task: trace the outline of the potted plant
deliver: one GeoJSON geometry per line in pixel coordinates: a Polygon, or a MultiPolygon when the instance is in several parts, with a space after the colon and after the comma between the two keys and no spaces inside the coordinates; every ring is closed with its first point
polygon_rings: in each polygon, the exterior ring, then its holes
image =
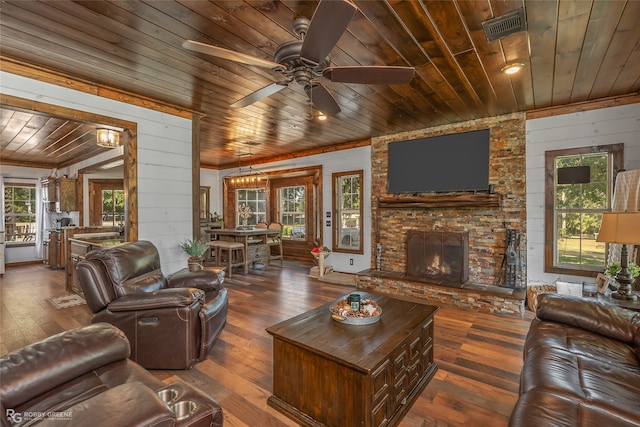
{"type": "Polygon", "coordinates": [[[189,256],[188,261],[189,271],[197,271],[202,269],[202,263],[203,257],[206,252],[209,248],[208,244],[205,240],[198,238],[194,238],[183,241],[178,246],[185,251],[189,256]]]}
{"type": "Polygon", "coordinates": [[[325,272],[325,268],[324,261],[326,257],[327,259],[332,251],[326,246],[321,245],[314,247],[311,251],[312,256],[314,257],[314,261],[318,264],[318,276],[324,276],[325,272]]]}
{"type": "Polygon", "coordinates": [[[312,255],[317,259],[321,253],[322,254],[323,254],[326,259],[329,255],[331,251],[327,246],[316,246],[318,247],[314,247],[311,251],[312,255]]]}
{"type": "MultiPolygon", "coordinates": [[[[606,266],[605,274],[610,278],[614,280],[616,275],[621,268],[620,262],[614,262],[606,266]]],[[[633,262],[628,262],[628,270],[634,282],[640,274],[640,266],[639,266],[633,262]]]]}
{"type": "Polygon", "coordinates": [[[217,222],[215,223],[221,222],[219,223],[223,222],[223,217],[216,212],[212,212],[214,213],[211,216],[212,223],[213,222],[217,222]]]}

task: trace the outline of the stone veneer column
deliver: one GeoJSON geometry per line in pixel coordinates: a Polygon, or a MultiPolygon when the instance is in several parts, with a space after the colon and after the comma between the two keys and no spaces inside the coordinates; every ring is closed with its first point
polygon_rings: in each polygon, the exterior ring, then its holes
{"type": "MultiPolygon", "coordinates": [[[[506,246],[506,229],[510,228],[522,233],[521,246],[523,271],[526,272],[526,231],[525,142],[525,113],[507,115],[470,121],[408,132],[372,139],[372,216],[373,226],[372,249],[373,258],[371,265],[375,265],[376,242],[383,244],[382,261],[382,270],[400,273],[406,272],[406,234],[409,229],[448,231],[469,231],[469,282],[490,285],[494,283],[496,273],[500,266],[506,246]],[[388,144],[393,142],[490,128],[490,183],[495,185],[495,192],[501,195],[501,206],[497,208],[435,208],[431,209],[417,208],[378,208],[378,198],[393,196],[387,192],[387,176],[388,144]]],[[[451,159],[451,167],[455,169],[455,159],[451,159]]],[[[522,277],[522,285],[526,284],[526,277],[522,277]]]]}

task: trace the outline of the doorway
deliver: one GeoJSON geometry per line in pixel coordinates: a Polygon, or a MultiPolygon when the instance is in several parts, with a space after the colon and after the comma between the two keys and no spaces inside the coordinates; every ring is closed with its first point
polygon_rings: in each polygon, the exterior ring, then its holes
{"type": "MultiPolygon", "coordinates": [[[[60,106],[40,102],[3,94],[2,99],[3,107],[39,113],[45,116],[79,121],[96,125],[122,129],[123,143],[123,159],[124,163],[123,174],[123,186],[125,201],[125,215],[126,219],[125,230],[128,241],[138,241],[138,221],[137,190],[138,186],[137,169],[137,123],[60,106]]],[[[79,194],[80,220],[82,226],[83,211],[82,194],[79,194]]],[[[81,175],[79,171],[79,181],[81,175]]]]}

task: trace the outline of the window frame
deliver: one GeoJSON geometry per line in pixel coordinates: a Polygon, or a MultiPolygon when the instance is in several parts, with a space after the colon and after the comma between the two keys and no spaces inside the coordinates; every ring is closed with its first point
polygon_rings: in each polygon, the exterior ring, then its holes
{"type": "MultiPolygon", "coordinates": [[[[36,184],[29,183],[9,182],[5,182],[4,185],[5,196],[4,194],[5,211],[4,216],[5,222],[4,226],[5,230],[5,243],[9,246],[30,246],[35,244],[37,229],[38,231],[38,220],[37,209],[42,209],[45,207],[37,205],[38,197],[37,193],[38,189],[36,184]],[[6,206],[8,202],[6,196],[6,192],[7,188],[30,188],[33,192],[32,204],[33,208],[32,213],[19,213],[13,212],[13,207],[11,212],[6,212],[6,206]],[[18,239],[18,233],[16,232],[10,234],[7,229],[8,223],[7,218],[15,218],[23,216],[33,217],[33,222],[29,223],[34,226],[34,229],[28,233],[21,233],[22,240],[9,240],[11,235],[18,239]],[[31,239],[27,239],[28,235],[33,237],[31,239]]],[[[11,205],[15,200],[12,195],[11,205]]],[[[13,225],[17,227],[17,222],[13,225]]]]}
{"type": "MultiPolygon", "coordinates": [[[[103,208],[103,202],[102,197],[103,191],[124,191],[124,212],[122,213],[123,223],[126,222],[127,216],[126,212],[127,206],[126,193],[124,183],[124,179],[88,179],[89,193],[89,222],[90,226],[104,226],[103,217],[104,217],[103,208]]],[[[115,226],[120,225],[116,221],[115,226]]]]}
{"type": "MultiPolygon", "coordinates": [[[[291,241],[305,241],[308,234],[307,215],[307,185],[303,184],[295,184],[279,186],[276,189],[276,207],[277,205],[275,216],[283,228],[282,238],[291,241]],[[284,202],[283,195],[286,189],[299,188],[303,189],[304,201],[299,203],[302,203],[302,211],[285,211],[283,208],[284,202]],[[286,214],[302,217],[304,220],[304,237],[293,237],[287,234],[287,228],[291,224],[285,224],[282,216],[286,214]]],[[[292,229],[296,228],[295,223],[292,229]]]]}
{"type": "Polygon", "coordinates": [[[364,175],[363,170],[354,170],[350,171],[338,172],[332,174],[332,213],[333,217],[332,226],[332,252],[359,254],[364,254],[364,210],[363,202],[364,198],[363,185],[364,183],[363,179],[364,175]],[[357,248],[346,248],[340,246],[341,216],[343,209],[342,205],[341,180],[345,178],[357,176],[359,180],[359,209],[357,209],[359,217],[358,232],[359,240],[359,244],[357,248]]]}
{"type": "MultiPolygon", "coordinates": [[[[309,260],[309,254],[313,247],[323,242],[324,226],[324,215],[321,215],[322,203],[323,174],[321,165],[294,168],[268,171],[269,179],[261,182],[259,186],[264,187],[267,192],[268,208],[267,222],[274,221],[277,217],[277,199],[275,195],[279,187],[302,184],[306,186],[306,219],[307,233],[304,240],[293,240],[287,239],[283,240],[283,249],[286,259],[294,259],[304,261],[309,260]]],[[[223,188],[223,200],[224,228],[235,228],[235,188],[242,188],[243,184],[231,183],[229,177],[224,177],[222,182],[223,188]]]]}
{"type": "Polygon", "coordinates": [[[609,145],[593,146],[547,151],[545,153],[545,230],[544,272],[549,273],[569,274],[579,276],[594,277],[603,271],[604,265],[599,267],[594,266],[591,268],[587,267],[575,268],[565,265],[556,265],[556,243],[555,219],[556,215],[555,200],[556,189],[555,176],[555,165],[557,157],[592,154],[597,153],[610,153],[612,158],[610,165],[612,169],[608,171],[609,180],[607,193],[609,198],[606,204],[606,211],[610,210],[616,173],[622,170],[624,160],[623,156],[624,144],[611,144],[609,145]]]}
{"type": "Polygon", "coordinates": [[[235,189],[234,193],[235,199],[235,216],[234,220],[237,226],[244,224],[240,215],[240,207],[242,203],[252,203],[258,204],[263,201],[265,210],[261,211],[251,208],[252,216],[247,219],[247,226],[254,225],[260,222],[267,222],[268,204],[268,198],[267,189],[263,187],[240,187],[235,189]],[[258,193],[264,194],[264,200],[257,199],[253,200],[243,199],[245,200],[240,200],[239,193],[241,191],[254,191],[258,193]]]}

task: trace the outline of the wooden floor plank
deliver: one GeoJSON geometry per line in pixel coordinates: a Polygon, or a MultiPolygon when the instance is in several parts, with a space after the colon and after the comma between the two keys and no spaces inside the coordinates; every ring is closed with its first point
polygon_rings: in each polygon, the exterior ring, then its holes
{"type": "MultiPolygon", "coordinates": [[[[166,383],[179,379],[189,382],[219,401],[224,409],[225,427],[262,426],[291,427],[297,424],[267,405],[272,383],[272,340],[265,328],[354,291],[353,287],[322,282],[307,275],[312,264],[285,262],[285,268],[270,267],[265,270],[251,270],[248,275],[237,273],[226,281],[230,301],[228,323],[207,359],[188,371],[151,371],[154,375],[166,383]]],[[[522,365],[522,347],[532,316],[521,319],[468,311],[442,306],[435,316],[435,357],[439,370],[400,423],[400,427],[505,426],[518,394],[519,371],[522,365]]],[[[86,305],[57,310],[47,300],[64,294],[64,270],[52,270],[42,265],[9,267],[0,281],[0,350],[3,354],[61,331],[90,323],[91,315],[86,305]]]]}

